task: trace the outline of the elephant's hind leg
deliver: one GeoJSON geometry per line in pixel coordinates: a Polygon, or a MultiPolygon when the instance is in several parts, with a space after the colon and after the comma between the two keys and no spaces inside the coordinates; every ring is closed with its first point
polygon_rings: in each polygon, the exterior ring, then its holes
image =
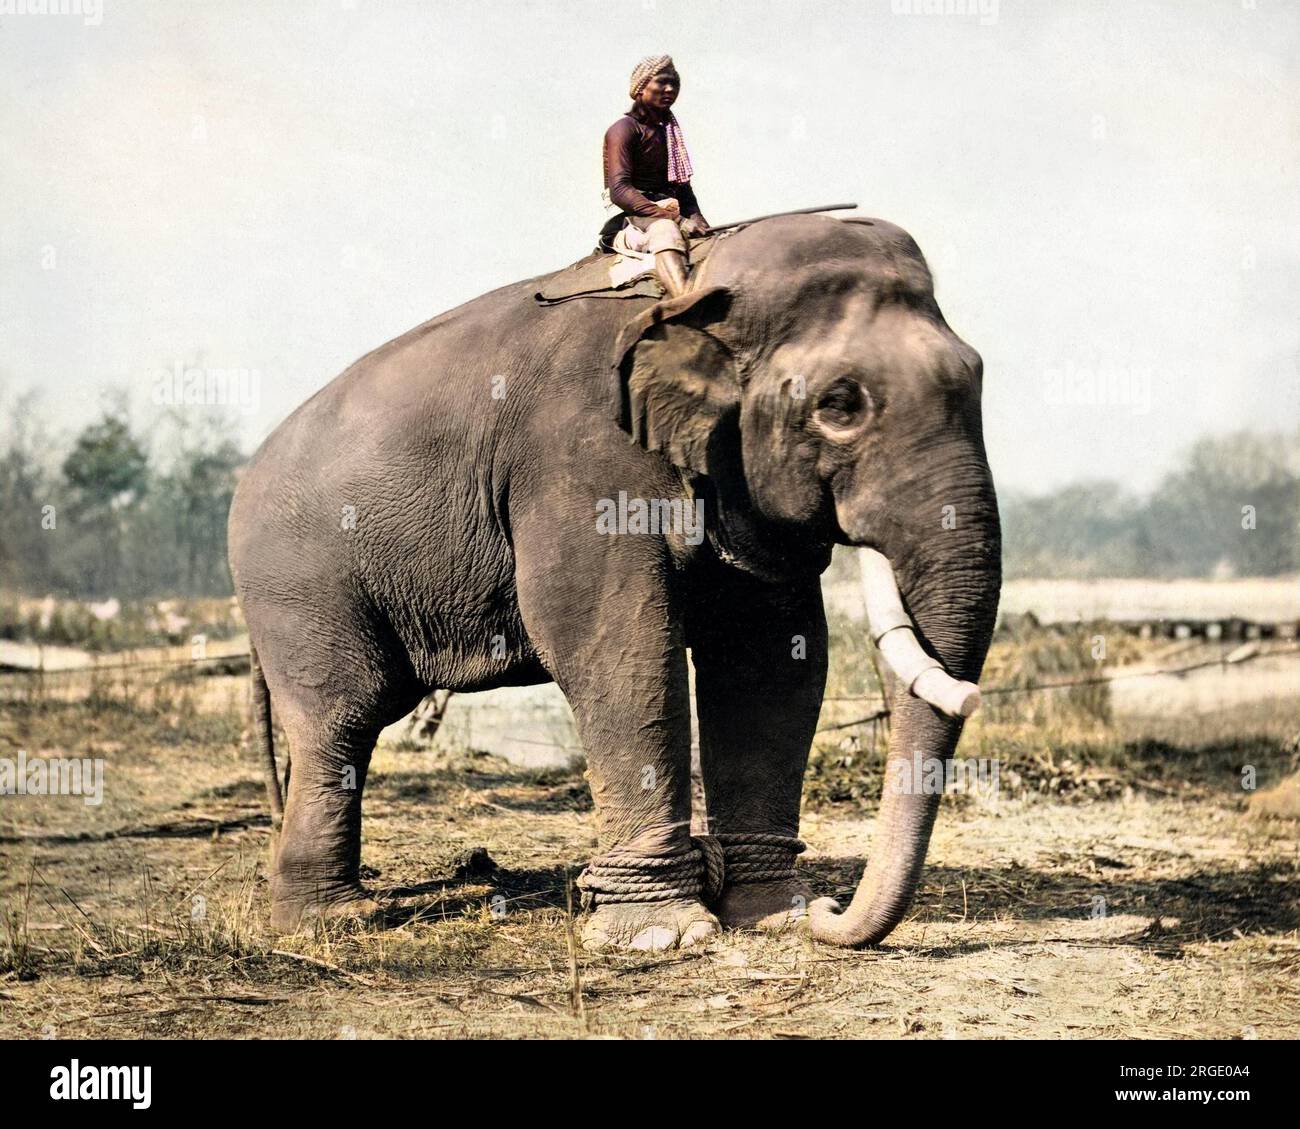
{"type": "Polygon", "coordinates": [[[315,602],[310,610],[300,603],[242,590],[241,598],[268,687],[274,718],[285,730],[291,764],[284,801],[284,812],[270,873],[273,928],[287,932],[321,919],[370,915],[379,908],[360,884],[362,797],[372,753],[380,731],[415,705],[424,692],[399,642],[383,621],[368,617],[351,593],[316,580],[310,587],[315,602]]]}
{"type": "Polygon", "coordinates": [[[361,802],[370,756],[379,732],[378,725],[347,725],[313,716],[307,711],[293,708],[279,712],[292,750],[293,762],[283,822],[271,875],[272,928],[287,933],[326,919],[365,918],[381,910],[360,883],[361,802]]]}

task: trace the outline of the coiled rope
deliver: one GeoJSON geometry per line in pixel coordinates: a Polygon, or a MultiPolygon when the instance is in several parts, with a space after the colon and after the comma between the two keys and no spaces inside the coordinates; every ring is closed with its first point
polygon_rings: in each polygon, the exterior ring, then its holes
{"type": "Polygon", "coordinates": [[[796,838],[764,833],[734,833],[730,834],[691,836],[689,849],[675,856],[651,858],[616,849],[593,859],[576,880],[584,910],[600,904],[647,903],[673,900],[698,900],[708,904],[716,902],[726,884],[756,883],[796,878],[795,856],[806,848],[804,843],[796,838]]]}

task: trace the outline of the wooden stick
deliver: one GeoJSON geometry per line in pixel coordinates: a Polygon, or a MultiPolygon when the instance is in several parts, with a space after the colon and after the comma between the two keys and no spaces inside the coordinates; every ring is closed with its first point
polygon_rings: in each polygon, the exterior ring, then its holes
{"type": "Polygon", "coordinates": [[[368,987],[375,987],[374,981],[363,976],[321,959],[287,950],[271,949],[270,954],[305,962],[339,974],[356,981],[368,987]]]}
{"type": "Polygon", "coordinates": [[[755,223],[766,219],[789,215],[815,214],[828,211],[853,209],[857,207],[857,203],[842,203],[836,204],[785,211],[758,216],[750,219],[712,226],[707,228],[705,234],[711,234],[755,223]]]}

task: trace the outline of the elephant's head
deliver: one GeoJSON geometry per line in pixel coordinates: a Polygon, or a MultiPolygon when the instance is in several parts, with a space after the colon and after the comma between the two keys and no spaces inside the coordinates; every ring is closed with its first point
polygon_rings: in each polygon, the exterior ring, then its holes
{"type": "MultiPolygon", "coordinates": [[[[719,552],[737,565],[774,578],[825,567],[833,542],[872,547],[888,557],[923,646],[956,678],[977,680],[993,630],[1000,585],[1000,533],[996,499],[981,435],[981,357],[948,327],[936,303],[929,268],[911,236],[886,222],[791,215],[758,223],[719,241],[687,295],[657,303],[626,326],[615,352],[621,423],[644,447],[661,452],[695,479],[709,504],[710,536],[719,552]]],[[[824,899],[811,908],[813,936],[844,945],[874,943],[889,933],[908,909],[918,882],[940,797],[889,783],[914,777],[889,763],[870,865],[847,912],[824,899]]],[[[906,692],[894,694],[890,762],[951,758],[962,724],[906,692]]]]}

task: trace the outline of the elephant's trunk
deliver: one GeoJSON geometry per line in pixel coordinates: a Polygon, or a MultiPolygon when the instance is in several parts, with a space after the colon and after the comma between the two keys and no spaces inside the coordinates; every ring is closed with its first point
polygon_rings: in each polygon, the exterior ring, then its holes
{"type": "MultiPolygon", "coordinates": [[[[849,907],[844,912],[832,898],[819,899],[810,906],[811,931],[816,940],[852,947],[877,943],[890,933],[907,912],[918,884],[942,793],[924,786],[936,776],[927,770],[927,762],[942,765],[953,755],[964,722],[960,716],[949,716],[910,692],[894,678],[891,733],[880,806],[868,866],[849,907]]],[[[983,517],[935,539],[943,561],[916,553],[895,555],[902,586],[922,644],[955,679],[977,681],[992,633],[1001,579],[999,530],[992,488],[988,483],[986,501],[976,509],[983,517]]]]}

